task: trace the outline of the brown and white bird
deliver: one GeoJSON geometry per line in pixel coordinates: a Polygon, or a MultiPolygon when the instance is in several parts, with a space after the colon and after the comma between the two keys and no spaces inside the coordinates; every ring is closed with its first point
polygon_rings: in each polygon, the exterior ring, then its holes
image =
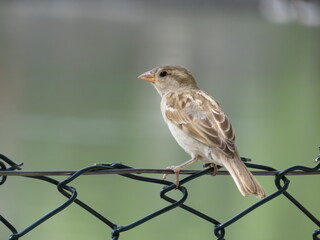
{"type": "Polygon", "coordinates": [[[241,160],[235,144],[235,135],[232,127],[227,117],[215,100],[205,92],[198,88],[195,80],[191,73],[185,68],[178,66],[168,66],[157,67],[140,75],[138,78],[152,83],[162,97],[161,102],[161,110],[163,117],[173,136],[180,146],[191,156],[191,160],[177,166],[167,167],[176,173],[176,184],[179,185],[179,173],[181,169],[199,160],[209,164],[223,166],[228,170],[242,195],[245,196],[252,194],[260,198],[265,197],[265,193],[262,187],[245,165],[241,160]]]}

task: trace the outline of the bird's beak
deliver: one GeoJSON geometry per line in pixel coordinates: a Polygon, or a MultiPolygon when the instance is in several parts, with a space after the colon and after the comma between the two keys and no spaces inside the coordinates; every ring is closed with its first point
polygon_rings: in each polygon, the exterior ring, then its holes
{"type": "Polygon", "coordinates": [[[138,76],[138,78],[145,81],[154,83],[156,80],[155,76],[152,72],[151,74],[151,71],[148,71],[138,76]]]}

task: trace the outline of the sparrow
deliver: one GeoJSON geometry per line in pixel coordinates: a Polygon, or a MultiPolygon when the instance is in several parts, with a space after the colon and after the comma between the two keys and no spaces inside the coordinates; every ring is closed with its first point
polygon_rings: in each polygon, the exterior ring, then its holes
{"type": "Polygon", "coordinates": [[[235,134],[228,118],[219,105],[212,97],[198,87],[195,79],[191,73],[185,67],[170,65],[157,67],[138,76],[138,78],[151,83],[156,89],[161,97],[161,111],[164,119],[171,133],[177,142],[191,157],[191,159],[177,166],[171,166],[167,168],[173,171],[176,176],[176,185],[179,186],[179,172],[185,167],[199,160],[207,164],[214,166],[217,172],[217,165],[225,167],[228,170],[241,194],[245,196],[252,194],[260,198],[265,198],[265,191],[259,183],[241,160],[235,142],[235,134]]]}

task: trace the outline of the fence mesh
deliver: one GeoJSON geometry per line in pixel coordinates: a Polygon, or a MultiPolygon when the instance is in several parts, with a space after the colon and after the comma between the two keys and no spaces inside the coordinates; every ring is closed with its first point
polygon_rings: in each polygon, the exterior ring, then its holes
{"type": "MultiPolygon", "coordinates": [[[[282,195],[296,207],[303,212],[307,219],[316,225],[315,231],[311,234],[313,240],[320,240],[320,220],[304,206],[292,195],[288,191],[290,184],[290,180],[286,177],[289,175],[301,175],[320,174],[320,154],[315,160],[317,166],[311,167],[296,165],[283,170],[278,170],[269,166],[255,164],[249,163],[247,158],[242,158],[248,168],[253,169],[252,173],[255,175],[266,175],[273,176],[275,185],[277,190],[271,194],[255,203],[225,222],[221,222],[216,219],[201,212],[183,203],[188,199],[188,191],[184,184],[195,179],[207,174],[211,174],[214,170],[213,168],[207,168],[201,171],[189,170],[182,170],[180,174],[188,174],[185,178],[181,179],[179,188],[176,188],[175,184],[169,181],[156,178],[141,176],[145,173],[163,174],[168,173],[173,173],[169,170],[159,169],[139,169],[130,167],[120,163],[107,163],[97,164],[75,171],[22,171],[22,165],[14,162],[4,155],[0,154],[0,185],[4,185],[8,177],[27,177],[46,182],[57,186],[58,191],[68,199],[58,207],[52,210],[22,230],[17,230],[13,223],[9,222],[4,216],[0,214],[0,222],[11,231],[11,235],[7,237],[10,240],[16,240],[27,234],[41,224],[65,209],[72,204],[76,204],[111,228],[111,236],[112,240],[120,239],[120,233],[130,230],[146,222],[178,207],[192,214],[209,222],[213,225],[214,234],[217,240],[222,240],[225,236],[227,228],[254,210],[272,200],[282,195]],[[99,174],[116,174],[133,180],[163,185],[164,186],[160,193],[160,197],[170,203],[166,207],[159,209],[125,226],[120,226],[111,220],[99,213],[90,206],[77,197],[77,189],[71,185],[74,180],[84,175],[96,175],[99,174]],[[178,190],[181,194],[180,199],[174,199],[168,196],[168,192],[178,190]],[[59,181],[51,177],[54,176],[66,176],[65,180],[59,181]]],[[[225,175],[229,172],[219,170],[218,175],[225,175]]]]}

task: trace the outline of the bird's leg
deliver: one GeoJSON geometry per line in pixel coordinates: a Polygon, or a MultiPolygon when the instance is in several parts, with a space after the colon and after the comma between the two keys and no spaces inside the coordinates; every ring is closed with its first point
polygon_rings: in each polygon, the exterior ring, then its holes
{"type": "MultiPolygon", "coordinates": [[[[179,186],[179,174],[182,169],[187,166],[195,162],[199,159],[199,156],[198,155],[194,157],[190,160],[184,163],[177,166],[169,166],[165,169],[170,170],[171,170],[175,173],[176,183],[175,182],[177,189],[179,186]]],[[[163,179],[166,179],[168,175],[169,174],[164,174],[163,177],[163,179]]]]}

